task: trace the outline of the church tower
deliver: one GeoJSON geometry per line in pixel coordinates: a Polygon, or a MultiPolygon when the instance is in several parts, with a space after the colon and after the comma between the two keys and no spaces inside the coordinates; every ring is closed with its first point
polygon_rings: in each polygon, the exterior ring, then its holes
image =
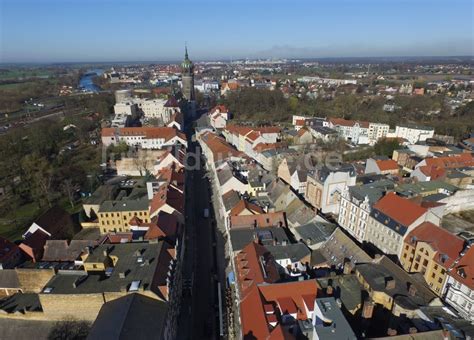
{"type": "Polygon", "coordinates": [[[183,94],[186,99],[190,102],[195,101],[194,78],[194,66],[193,62],[189,59],[188,54],[187,47],[185,47],[185,58],[181,65],[182,71],[182,82],[183,94]]]}

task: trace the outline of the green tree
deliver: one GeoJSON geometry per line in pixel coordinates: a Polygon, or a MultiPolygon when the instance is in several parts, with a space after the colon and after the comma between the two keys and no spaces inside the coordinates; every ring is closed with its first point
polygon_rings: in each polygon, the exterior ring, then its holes
{"type": "Polygon", "coordinates": [[[377,155],[381,155],[389,157],[391,157],[393,153],[393,151],[400,148],[399,142],[395,139],[380,139],[374,146],[374,150],[377,155]]]}

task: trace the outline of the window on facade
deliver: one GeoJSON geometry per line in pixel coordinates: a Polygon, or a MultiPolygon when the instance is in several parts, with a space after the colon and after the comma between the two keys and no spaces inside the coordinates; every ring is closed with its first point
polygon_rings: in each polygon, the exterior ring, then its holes
{"type": "Polygon", "coordinates": [[[418,270],[419,266],[418,262],[417,264],[416,262],[414,268],[416,270],[418,270]]]}
{"type": "Polygon", "coordinates": [[[435,273],[432,273],[431,277],[434,278],[435,278],[436,274],[435,276],[435,273]]]}
{"type": "Polygon", "coordinates": [[[442,283],[442,279],[441,276],[438,280],[438,283],[442,283]]]}
{"type": "Polygon", "coordinates": [[[434,266],[434,270],[437,270],[438,269],[438,265],[435,264],[434,266]]]}
{"type": "Polygon", "coordinates": [[[427,266],[428,264],[428,260],[426,259],[424,259],[423,264],[423,266],[427,266]]]}

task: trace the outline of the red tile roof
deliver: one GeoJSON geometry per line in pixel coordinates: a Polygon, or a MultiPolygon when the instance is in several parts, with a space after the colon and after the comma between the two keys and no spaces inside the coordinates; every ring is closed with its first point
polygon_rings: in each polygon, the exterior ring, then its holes
{"type": "Polygon", "coordinates": [[[275,226],[279,226],[286,227],[286,220],[284,212],[275,212],[271,213],[266,213],[253,215],[230,216],[230,224],[233,229],[239,228],[270,227],[275,226]]]}
{"type": "Polygon", "coordinates": [[[334,125],[344,126],[353,127],[357,122],[361,127],[365,128],[368,128],[370,123],[366,121],[362,121],[348,120],[340,118],[329,118],[329,121],[334,125]]]}
{"type": "Polygon", "coordinates": [[[417,242],[427,242],[436,252],[434,260],[445,268],[449,268],[458,257],[464,247],[464,240],[452,234],[448,231],[430,222],[423,222],[410,232],[405,238],[405,242],[415,247],[417,242]]]}
{"type": "Polygon", "coordinates": [[[472,290],[474,290],[474,246],[471,246],[461,258],[457,264],[452,269],[449,274],[453,277],[458,281],[466,285],[472,290]]]}
{"type": "Polygon", "coordinates": [[[150,203],[150,214],[153,214],[162,208],[166,204],[175,209],[177,212],[182,213],[184,212],[184,199],[185,201],[184,193],[180,191],[171,185],[161,185],[155,193],[150,203]]]}
{"type": "Polygon", "coordinates": [[[253,215],[258,214],[263,214],[264,212],[262,208],[257,205],[256,205],[245,200],[241,200],[231,209],[230,214],[230,216],[237,216],[241,214],[244,210],[249,210],[253,215]]]}
{"type": "Polygon", "coordinates": [[[422,166],[419,168],[422,173],[428,177],[430,177],[430,180],[435,180],[443,177],[447,174],[446,173],[445,169],[437,166],[422,166]]]}
{"type": "Polygon", "coordinates": [[[235,258],[235,262],[237,274],[237,280],[240,287],[241,297],[244,297],[247,293],[249,288],[257,284],[264,283],[264,282],[269,283],[277,282],[280,278],[276,262],[274,260],[270,252],[263,246],[255,242],[251,242],[240,251],[235,258]]]}
{"type": "Polygon", "coordinates": [[[228,111],[228,110],[225,105],[218,105],[214,107],[210,112],[211,115],[219,111],[221,113],[227,113],[228,111]]]}
{"type": "Polygon", "coordinates": [[[441,168],[456,168],[470,166],[474,166],[474,156],[470,153],[462,153],[462,154],[444,157],[430,158],[425,158],[425,162],[427,166],[431,167],[435,166],[441,168]]]}
{"type": "Polygon", "coordinates": [[[399,168],[397,162],[391,159],[387,160],[376,160],[376,163],[379,168],[381,171],[394,170],[398,170],[399,168]]]}
{"type": "Polygon", "coordinates": [[[231,157],[235,157],[246,158],[246,156],[241,152],[237,150],[229,144],[222,138],[211,132],[206,132],[202,137],[202,139],[212,153],[214,158],[214,161],[223,160],[227,159],[231,157]]]}
{"type": "Polygon", "coordinates": [[[414,222],[420,217],[427,212],[427,209],[423,208],[409,200],[396,195],[395,193],[389,193],[374,204],[373,208],[378,210],[389,217],[405,226],[410,226],[414,222]]]}
{"type": "Polygon", "coordinates": [[[275,143],[258,143],[258,144],[254,146],[253,150],[260,153],[267,150],[271,150],[281,148],[286,147],[286,144],[282,142],[279,142],[275,143]]]}
{"type": "Polygon", "coordinates": [[[305,320],[311,317],[314,307],[314,301],[316,298],[318,287],[315,280],[300,281],[275,284],[263,284],[252,287],[249,292],[242,300],[240,304],[240,312],[244,339],[292,339],[291,335],[285,332],[281,326],[282,324],[281,315],[287,311],[292,314],[296,314],[297,320],[305,320]],[[276,324],[273,327],[270,323],[276,324]],[[309,314],[305,313],[308,309],[309,314]]]}

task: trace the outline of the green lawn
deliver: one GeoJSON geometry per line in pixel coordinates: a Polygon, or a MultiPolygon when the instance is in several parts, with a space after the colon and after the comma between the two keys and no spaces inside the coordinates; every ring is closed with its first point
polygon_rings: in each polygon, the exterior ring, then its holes
{"type": "Polygon", "coordinates": [[[49,70],[45,69],[25,69],[16,68],[8,70],[5,72],[0,72],[0,80],[11,79],[25,78],[32,77],[38,77],[49,76],[53,73],[49,70]]]}
{"type": "Polygon", "coordinates": [[[22,206],[12,211],[5,216],[0,217],[0,235],[12,241],[19,240],[24,231],[29,227],[32,222],[41,212],[36,203],[31,203],[22,206]]]}

